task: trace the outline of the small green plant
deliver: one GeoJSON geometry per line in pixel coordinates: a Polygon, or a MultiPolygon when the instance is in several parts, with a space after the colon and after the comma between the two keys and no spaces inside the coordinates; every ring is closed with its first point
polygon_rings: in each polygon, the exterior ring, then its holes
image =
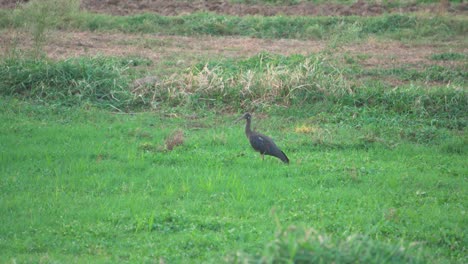
{"type": "Polygon", "coordinates": [[[80,0],[32,0],[22,5],[14,11],[13,17],[16,23],[20,24],[21,27],[25,29],[31,34],[34,44],[34,51],[36,56],[40,55],[43,46],[46,42],[50,30],[58,28],[63,28],[65,23],[71,20],[73,16],[79,11],[80,4],[80,0]]]}

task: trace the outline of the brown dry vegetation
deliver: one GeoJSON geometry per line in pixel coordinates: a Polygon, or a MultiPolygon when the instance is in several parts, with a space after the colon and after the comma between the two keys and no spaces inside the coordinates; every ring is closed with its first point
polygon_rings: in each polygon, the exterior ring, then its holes
{"type": "Polygon", "coordinates": [[[172,151],[175,147],[183,144],[184,142],[184,134],[182,130],[176,130],[166,138],[165,143],[166,149],[170,151],[172,151]]]}
{"type": "MultiPolygon", "coordinates": [[[[329,48],[326,41],[315,40],[267,39],[259,39],[247,37],[219,37],[199,36],[195,37],[175,36],[163,36],[148,34],[101,33],[91,32],[55,32],[51,37],[44,50],[48,57],[55,59],[64,59],[72,57],[101,55],[122,57],[133,56],[150,59],[156,67],[160,62],[168,60],[177,61],[178,66],[189,66],[200,58],[245,58],[263,51],[284,55],[299,54],[305,55],[323,51],[329,48]]],[[[410,64],[417,68],[424,65],[435,64],[450,64],[454,66],[464,62],[456,61],[436,61],[428,59],[431,54],[446,52],[448,46],[452,52],[468,53],[468,49],[462,45],[455,43],[433,43],[409,45],[396,41],[380,41],[372,38],[362,43],[357,43],[341,46],[336,54],[358,57],[358,63],[365,67],[371,68],[376,67],[387,68],[410,64]]],[[[29,35],[9,32],[0,37],[0,53],[7,52],[6,48],[13,42],[17,43],[16,48],[23,49],[31,48],[32,41],[29,35]]]]}

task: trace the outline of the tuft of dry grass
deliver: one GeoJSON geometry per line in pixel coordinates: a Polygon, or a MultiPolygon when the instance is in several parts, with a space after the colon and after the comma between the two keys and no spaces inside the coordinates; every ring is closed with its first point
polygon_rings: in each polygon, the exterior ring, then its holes
{"type": "Polygon", "coordinates": [[[182,130],[176,130],[165,139],[165,144],[166,148],[168,151],[172,151],[175,147],[183,144],[184,142],[184,134],[182,130]]]}
{"type": "Polygon", "coordinates": [[[295,132],[297,133],[304,134],[313,134],[322,133],[322,129],[320,127],[310,126],[304,124],[300,126],[298,126],[295,128],[295,132]]]}
{"type": "Polygon", "coordinates": [[[160,102],[169,102],[172,106],[192,104],[219,104],[235,106],[247,109],[260,106],[287,105],[321,95],[331,95],[339,97],[353,93],[350,82],[345,78],[340,70],[322,57],[318,57],[314,59],[308,59],[298,65],[290,67],[283,65],[266,65],[264,71],[245,70],[233,71],[220,66],[210,67],[206,66],[199,70],[191,70],[184,74],[170,76],[160,82],[153,85],[136,87],[133,91],[134,96],[141,98],[156,106],[160,102]]]}
{"type": "Polygon", "coordinates": [[[163,145],[156,145],[150,142],[144,142],[139,145],[139,149],[146,152],[164,152],[171,151],[176,147],[180,145],[184,144],[184,134],[182,130],[176,130],[170,134],[165,138],[164,143],[163,145]]]}

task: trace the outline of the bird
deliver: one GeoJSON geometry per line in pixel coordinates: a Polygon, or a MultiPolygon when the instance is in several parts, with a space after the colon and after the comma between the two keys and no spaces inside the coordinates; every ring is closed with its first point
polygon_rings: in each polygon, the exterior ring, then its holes
{"type": "Polygon", "coordinates": [[[279,148],[277,146],[271,138],[267,136],[257,132],[251,130],[251,124],[252,116],[250,113],[246,113],[236,120],[236,123],[243,119],[247,120],[246,121],[245,133],[251,145],[255,151],[260,152],[263,161],[264,159],[264,155],[268,155],[273,156],[279,158],[283,162],[289,164],[289,160],[285,153],[279,148]]]}

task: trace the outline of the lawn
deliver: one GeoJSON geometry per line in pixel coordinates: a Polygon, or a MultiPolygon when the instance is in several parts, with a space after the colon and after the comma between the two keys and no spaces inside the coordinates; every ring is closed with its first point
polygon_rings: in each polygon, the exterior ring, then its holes
{"type": "Polygon", "coordinates": [[[252,120],[262,131],[274,137],[292,161],[289,167],[270,156],[263,161],[250,147],[243,133],[243,125],[232,123],[236,116],[207,114],[193,119],[182,116],[167,116],[155,113],[115,114],[100,110],[50,108],[2,98],[1,125],[1,191],[2,223],[1,232],[2,261],[85,262],[89,261],[108,262],[122,261],[137,262],[163,260],[170,263],[218,261],[239,251],[260,254],[268,242],[273,240],[276,231],[292,226],[315,229],[320,233],[342,241],[353,235],[365,235],[372,243],[376,241],[416,248],[411,256],[437,262],[447,260],[464,262],[466,235],[466,135],[462,139],[451,133],[441,135],[438,144],[424,144],[403,140],[397,142],[360,137],[362,131],[372,131],[375,125],[385,133],[386,128],[374,123],[353,127],[353,121],[342,124],[317,123],[312,115],[293,119],[283,116],[252,120]],[[184,131],[183,143],[169,151],[165,142],[178,130],[184,131]]]}

